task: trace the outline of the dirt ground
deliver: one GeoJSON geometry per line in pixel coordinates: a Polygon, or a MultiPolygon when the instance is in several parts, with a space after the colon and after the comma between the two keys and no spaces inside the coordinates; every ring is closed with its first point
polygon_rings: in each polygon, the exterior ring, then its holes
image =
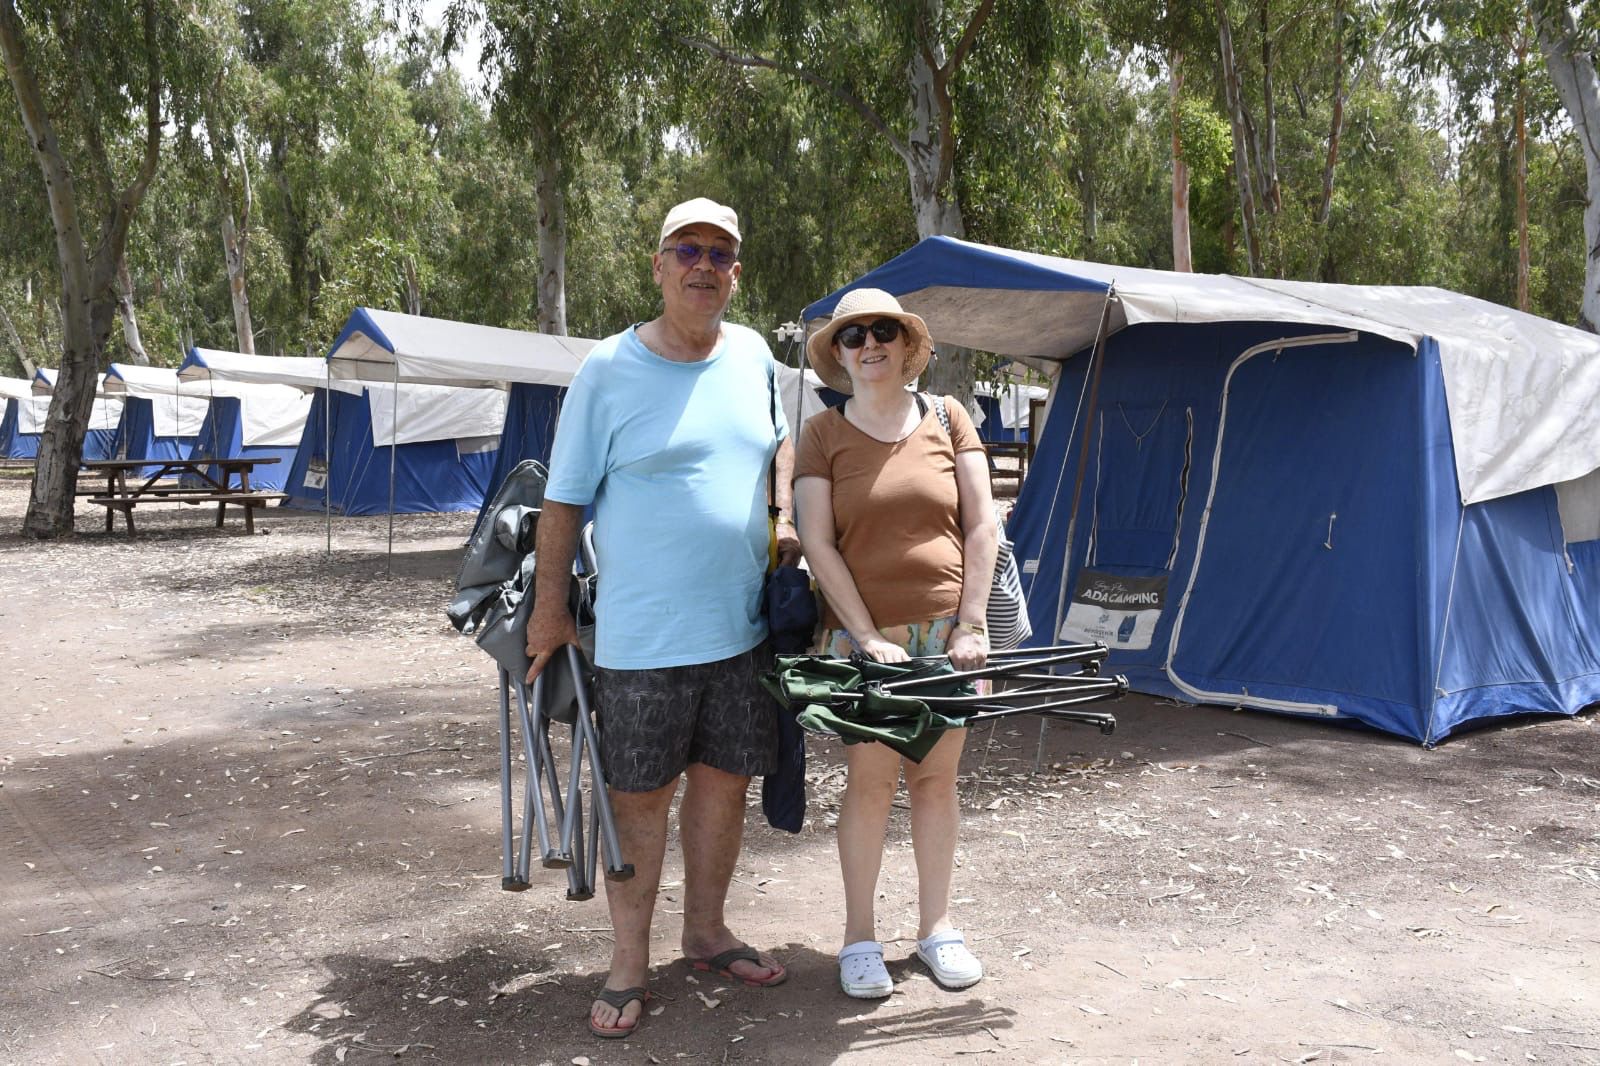
{"type": "Polygon", "coordinates": [[[562,874],[538,869],[527,893],[500,890],[498,744],[491,662],[442,617],[469,516],[412,516],[397,520],[392,576],[385,576],[386,519],[336,519],[328,555],[322,516],[266,511],[253,538],[188,509],[140,512],[141,538],[104,534],[86,506],[76,540],[38,545],[18,538],[26,483],[0,478],[0,1063],[884,1063],[952,1061],[1052,1063],[1600,1063],[1600,727],[1594,714],[1475,731],[1432,752],[1372,733],[1267,715],[1185,707],[1134,695],[1115,704],[1116,735],[1029,720],[971,736],[960,782],[965,814],[954,909],[990,975],[969,991],[943,992],[910,960],[915,924],[913,863],[904,808],[891,825],[879,913],[897,991],[878,1004],[848,1000],[836,988],[840,898],[832,829],[842,775],[836,746],[812,742],[810,817],[797,837],[766,828],[754,806],[728,909],[735,932],[784,959],[793,977],[778,989],[749,989],[692,973],[678,955],[681,862],[670,853],[653,954],[654,1009],[635,1039],[602,1044],[583,1025],[610,949],[604,901],[566,902],[562,874]]]}

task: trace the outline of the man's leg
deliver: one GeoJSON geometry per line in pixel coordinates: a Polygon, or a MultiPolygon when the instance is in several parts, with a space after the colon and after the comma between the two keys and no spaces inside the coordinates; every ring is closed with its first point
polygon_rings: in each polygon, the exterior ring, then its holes
{"type": "MultiPolygon", "coordinates": [[[[746,795],[750,777],[732,774],[701,763],[693,763],[687,768],[685,793],[678,812],[685,867],[685,907],[682,946],[688,958],[705,959],[742,944],[728,928],[725,921],[725,899],[742,843],[746,795]]],[[[759,963],[743,960],[732,963],[731,972],[745,980],[767,984],[783,972],[783,966],[764,954],[759,963]]]]}
{"type": "MultiPolygon", "coordinates": [[[[634,877],[624,881],[606,880],[606,896],[614,933],[614,943],[610,971],[604,986],[617,990],[646,985],[649,966],[650,930],[663,861],[669,809],[678,784],[676,778],[666,786],[649,792],[609,792],[622,854],[634,867],[634,877]]],[[[628,1004],[622,1011],[598,999],[591,1006],[591,1022],[597,1027],[628,1029],[636,1025],[644,1007],[637,1001],[628,1004]]]]}

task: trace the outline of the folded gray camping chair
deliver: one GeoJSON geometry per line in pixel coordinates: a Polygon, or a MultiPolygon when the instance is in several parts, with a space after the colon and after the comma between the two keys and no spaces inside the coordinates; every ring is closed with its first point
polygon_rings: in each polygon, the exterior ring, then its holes
{"type": "MultiPolygon", "coordinates": [[[[603,854],[608,879],[631,878],[633,866],[623,863],[599,755],[599,742],[589,700],[591,673],[584,651],[570,645],[554,657],[529,691],[524,679],[531,663],[526,653],[526,627],[534,599],[534,535],[547,475],[538,461],[526,460],[506,478],[470,541],[458,578],[457,594],[447,611],[453,626],[476,641],[497,662],[499,677],[502,805],[503,890],[527,889],[535,833],[542,866],[568,870],[568,899],[592,899],[598,862],[603,854]],[[549,741],[550,723],[568,724],[572,733],[565,788],[549,741]],[[513,696],[524,765],[518,782],[511,757],[513,696]],[[583,807],[585,771],[593,810],[587,820],[583,807]],[[519,789],[522,796],[522,821],[518,828],[513,802],[519,789]]],[[[594,591],[596,578],[592,526],[584,529],[569,595],[585,646],[592,649],[594,591]]]]}

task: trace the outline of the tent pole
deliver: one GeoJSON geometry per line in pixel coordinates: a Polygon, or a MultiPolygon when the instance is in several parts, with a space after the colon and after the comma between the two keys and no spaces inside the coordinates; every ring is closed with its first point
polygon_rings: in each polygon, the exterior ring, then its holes
{"type": "Polygon", "coordinates": [[[389,476],[388,529],[388,543],[386,557],[386,577],[392,577],[392,564],[394,529],[396,470],[396,456],[398,444],[398,434],[397,427],[399,396],[398,389],[398,358],[394,364],[394,376],[391,413],[391,434],[389,476]]]}
{"type": "Polygon", "coordinates": [[[331,467],[331,362],[325,362],[324,424],[325,434],[324,467],[325,533],[325,557],[331,560],[331,492],[332,488],[331,467]]]}
{"type": "MultiPolygon", "coordinates": [[[[1080,443],[1080,452],[1068,516],[1068,523],[1062,559],[1061,575],[1051,641],[1058,640],[1065,611],[1066,597],[1078,515],[1097,405],[1097,399],[1111,305],[1115,295],[1114,279],[1107,289],[1098,326],[1091,365],[1086,372],[1089,378],[1086,412],[1080,443]]],[[[1048,719],[1041,716],[1039,720],[1039,734],[1033,771],[1038,774],[1041,763],[1048,719]]]]}
{"type": "Polygon", "coordinates": [[[1068,516],[1068,524],[1062,559],[1062,568],[1052,640],[1058,639],[1061,624],[1064,617],[1067,587],[1079,508],[1086,474],[1087,461],[1096,409],[1111,303],[1115,295],[1114,281],[1107,291],[1097,332],[1092,362],[1087,371],[1089,375],[1089,389],[1074,485],[1068,516]]]}

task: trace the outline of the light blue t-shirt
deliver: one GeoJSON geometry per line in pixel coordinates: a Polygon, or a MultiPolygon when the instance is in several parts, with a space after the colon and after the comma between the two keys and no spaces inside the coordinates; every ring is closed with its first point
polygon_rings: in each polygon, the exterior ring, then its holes
{"type": "Polygon", "coordinates": [[[573,380],[563,405],[551,457],[546,499],[578,506],[594,503],[598,583],[596,663],[610,669],[648,669],[714,662],[748,651],[767,635],[761,604],[769,543],[766,483],[771,457],[788,428],[771,399],[774,362],[763,337],[749,328],[724,323],[722,341],[707,360],[679,363],[650,352],[632,328],[597,343],[573,380]]]}

